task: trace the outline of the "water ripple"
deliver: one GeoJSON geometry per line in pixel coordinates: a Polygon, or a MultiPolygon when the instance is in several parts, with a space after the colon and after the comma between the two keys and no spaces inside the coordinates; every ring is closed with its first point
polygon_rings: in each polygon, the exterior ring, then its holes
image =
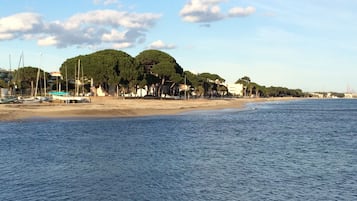
{"type": "Polygon", "coordinates": [[[0,123],[0,200],[174,200],[357,200],[357,133],[357,105],[355,100],[313,100],[249,105],[256,109],[194,112],[176,116],[162,116],[139,118],[94,120],[68,120],[52,121],[0,123]]]}

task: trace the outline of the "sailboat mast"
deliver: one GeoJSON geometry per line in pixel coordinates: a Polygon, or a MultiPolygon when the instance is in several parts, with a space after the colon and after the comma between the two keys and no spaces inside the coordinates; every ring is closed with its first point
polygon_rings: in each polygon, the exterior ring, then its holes
{"type": "Polygon", "coordinates": [[[11,58],[11,54],[9,54],[9,73],[8,77],[9,77],[8,83],[8,87],[10,87],[10,83],[12,82],[12,73],[11,58]]]}
{"type": "Polygon", "coordinates": [[[38,68],[36,81],[36,85],[34,95],[36,98],[37,96],[38,85],[40,73],[40,68],[38,68]]]}
{"type": "MultiPolygon", "coordinates": [[[[47,89],[46,82],[46,75],[45,70],[43,70],[44,82],[43,84],[44,88],[44,96],[48,95],[47,94],[47,90],[46,87],[47,89]]],[[[42,55],[43,55],[41,52],[40,57],[40,69],[42,66],[42,55]]]]}
{"type": "Polygon", "coordinates": [[[66,92],[68,95],[68,79],[67,68],[67,64],[65,64],[65,70],[66,76],[65,74],[66,78],[66,92]]]}
{"type": "Polygon", "coordinates": [[[77,89],[78,87],[77,92],[77,96],[79,96],[80,82],[80,74],[81,62],[79,58],[78,63],[78,75],[77,73],[78,78],[78,82],[77,89]]]}
{"type": "Polygon", "coordinates": [[[81,80],[82,84],[81,82],[82,86],[82,94],[84,97],[84,77],[83,66],[81,69],[82,73],[81,80]]]}
{"type": "Polygon", "coordinates": [[[74,75],[74,81],[75,87],[74,96],[76,96],[77,92],[77,66],[75,63],[75,65],[74,72],[75,70],[74,75]]]}

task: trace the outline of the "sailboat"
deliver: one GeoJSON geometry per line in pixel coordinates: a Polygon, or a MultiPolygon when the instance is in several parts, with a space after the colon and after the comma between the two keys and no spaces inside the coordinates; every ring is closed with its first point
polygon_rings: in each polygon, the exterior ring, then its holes
{"type": "MultiPolygon", "coordinates": [[[[66,80],[67,84],[66,88],[67,92],[52,92],[48,93],[51,94],[53,100],[57,100],[62,101],[66,103],[88,103],[90,102],[90,98],[89,97],[79,96],[80,86],[80,80],[81,66],[81,62],[82,61],[78,60],[78,66],[79,67],[75,68],[75,96],[69,96],[68,93],[68,79],[67,82],[66,80]],[[78,73],[77,75],[77,71],[78,69],[78,73]],[[78,80],[77,78],[78,75],[78,80]]],[[[83,67],[82,69],[82,85],[83,83],[83,67]]],[[[67,69],[66,67],[66,71],[67,73],[67,69]]],[[[66,74],[66,78],[67,80],[67,76],[66,74]]]]}
{"type": "MultiPolygon", "coordinates": [[[[8,89],[2,89],[7,91],[5,92],[4,93],[0,95],[0,104],[4,104],[17,103],[19,102],[17,97],[13,96],[13,91],[11,87],[10,89],[10,84],[12,80],[11,69],[11,55],[9,55],[9,61],[10,69],[9,71],[10,75],[10,79],[8,81],[8,89]]],[[[21,63],[21,60],[20,61],[21,63]]]]}
{"type": "Polygon", "coordinates": [[[0,98],[0,104],[5,104],[14,103],[18,103],[19,102],[17,98],[15,97],[6,97],[4,98],[0,98]]]}
{"type": "MultiPolygon", "coordinates": [[[[46,98],[46,78],[45,80],[46,75],[44,70],[43,69],[44,79],[44,88],[45,96],[43,97],[37,96],[37,94],[39,86],[38,86],[40,77],[41,69],[40,70],[41,65],[41,62],[40,61],[40,67],[37,68],[38,69],[36,79],[36,85],[35,90],[31,90],[34,91],[34,94],[31,94],[32,96],[28,98],[22,98],[20,99],[22,103],[27,104],[29,104],[40,103],[44,101],[48,101],[48,98],[46,98]]],[[[42,52],[41,54],[41,59],[42,61],[42,52]]]]}

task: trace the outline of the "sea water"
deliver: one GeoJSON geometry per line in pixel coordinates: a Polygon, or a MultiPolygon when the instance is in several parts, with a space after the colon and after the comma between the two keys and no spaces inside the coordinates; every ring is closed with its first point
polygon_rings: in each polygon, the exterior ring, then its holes
{"type": "Polygon", "coordinates": [[[317,200],[357,200],[357,100],[339,100],[308,100],[249,104],[244,110],[230,109],[211,111],[197,111],[178,115],[146,117],[90,120],[86,119],[69,119],[51,120],[39,119],[20,122],[0,122],[0,200],[140,200],[164,201],[175,200],[179,201],[190,200],[317,200]]]}

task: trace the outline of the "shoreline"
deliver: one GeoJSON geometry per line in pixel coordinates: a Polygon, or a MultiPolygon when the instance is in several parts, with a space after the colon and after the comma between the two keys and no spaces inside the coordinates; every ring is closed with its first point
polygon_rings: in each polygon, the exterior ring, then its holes
{"type": "Polygon", "coordinates": [[[0,105],[0,122],[36,119],[54,119],[77,118],[112,118],[135,117],[162,115],[173,115],[185,112],[200,110],[214,110],[234,108],[243,109],[247,103],[261,102],[298,100],[302,98],[260,98],[216,99],[201,99],[179,100],[126,99],[122,99],[115,97],[91,97],[91,103],[75,103],[71,104],[57,103],[22,104],[8,104],[0,105]]]}

